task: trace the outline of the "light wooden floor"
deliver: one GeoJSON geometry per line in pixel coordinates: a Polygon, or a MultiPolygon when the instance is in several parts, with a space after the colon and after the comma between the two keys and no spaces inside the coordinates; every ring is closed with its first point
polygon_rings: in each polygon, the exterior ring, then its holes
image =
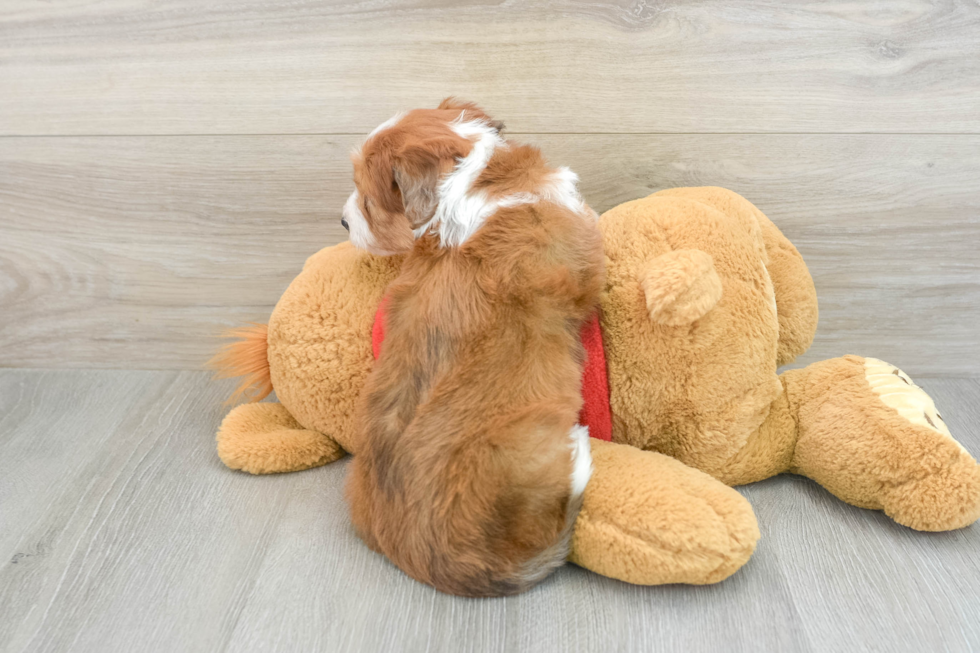
{"type": "MultiPolygon", "coordinates": [[[[757,512],[763,539],[750,563],[730,579],[716,586],[634,587],[568,566],[525,595],[500,600],[464,600],[443,595],[412,580],[365,547],[352,532],[341,495],[346,462],[295,474],[257,478],[225,469],[215,455],[212,436],[222,416],[221,399],[229,386],[211,383],[199,372],[139,371],[0,371],[0,647],[2,651],[525,651],[536,653],[591,651],[971,651],[980,649],[980,526],[943,534],[915,533],[878,513],[846,506],[806,478],[784,476],[741,489],[757,512]]],[[[923,385],[935,398],[952,430],[974,454],[980,453],[980,381],[929,379],[923,385]]]]}
{"type": "Polygon", "coordinates": [[[518,139],[539,143],[551,161],[578,171],[586,199],[599,211],[669,186],[726,185],[760,206],[801,250],[813,273],[821,303],[820,328],[804,363],[853,352],[900,365],[932,391],[954,431],[976,456],[980,451],[980,6],[975,1],[883,0],[842,3],[754,0],[548,0],[504,3],[481,0],[153,0],[0,0],[0,368],[0,389],[0,651],[439,651],[733,651],[980,650],[980,527],[939,535],[914,534],[878,514],[845,506],[808,480],[785,476],[742,489],[757,512],[764,537],[750,565],[719,586],[636,588],[568,567],[525,596],[495,601],[454,600],[413,582],[363,547],[352,534],[340,497],[345,464],[293,475],[256,478],[227,471],[215,457],[213,439],[228,386],[209,383],[199,370],[223,328],[264,320],[308,255],[343,239],[338,212],[352,186],[347,152],[367,131],[394,113],[456,94],[483,104],[518,139]]]}

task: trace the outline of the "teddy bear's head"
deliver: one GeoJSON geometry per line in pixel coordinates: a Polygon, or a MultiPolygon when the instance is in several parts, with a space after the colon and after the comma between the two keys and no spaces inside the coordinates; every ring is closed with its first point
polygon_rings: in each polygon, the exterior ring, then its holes
{"type": "Polygon", "coordinates": [[[385,288],[397,275],[401,260],[399,256],[386,257],[371,255],[345,242],[318,252],[307,260],[302,271],[287,288],[274,309],[268,325],[268,356],[270,376],[278,399],[304,428],[329,435],[348,452],[356,453],[357,445],[353,438],[352,420],[359,393],[373,364],[370,334],[375,316],[385,288]]]}

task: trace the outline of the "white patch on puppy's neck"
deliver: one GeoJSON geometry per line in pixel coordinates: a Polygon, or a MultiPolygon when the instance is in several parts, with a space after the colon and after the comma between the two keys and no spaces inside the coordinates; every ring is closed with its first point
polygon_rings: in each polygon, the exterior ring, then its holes
{"type": "Polygon", "coordinates": [[[383,131],[396,125],[406,115],[405,112],[399,112],[384,122],[379,125],[368,134],[368,139],[383,131]]]}
{"type": "Polygon", "coordinates": [[[599,217],[586,204],[577,189],[578,175],[567,167],[563,166],[557,169],[550,176],[550,180],[539,191],[541,199],[564,207],[577,215],[587,215],[596,219],[599,217]]]}
{"type": "Polygon", "coordinates": [[[491,200],[484,191],[471,192],[473,185],[486,168],[496,149],[506,145],[496,129],[483,120],[463,122],[462,117],[449,126],[459,135],[474,142],[469,154],[458,161],[453,171],[444,177],[438,188],[439,201],[432,219],[413,231],[417,239],[432,230],[439,236],[441,247],[459,247],[480,229],[488,218],[500,209],[547,201],[566,208],[576,214],[598,219],[597,215],[585,203],[577,189],[578,176],[565,166],[556,169],[535,193],[523,192],[491,200]]]}
{"type": "Polygon", "coordinates": [[[482,226],[485,220],[497,209],[484,193],[469,193],[476,180],[485,169],[496,148],[504,143],[497,130],[482,120],[462,122],[465,112],[449,126],[457,134],[472,141],[472,148],[468,155],[458,161],[453,171],[444,178],[439,185],[438,193],[439,201],[433,217],[425,224],[415,230],[415,236],[419,237],[434,229],[439,236],[442,246],[460,246],[482,226]]]}
{"type": "Polygon", "coordinates": [[[516,193],[502,198],[494,202],[495,208],[504,208],[547,201],[565,208],[575,214],[597,220],[598,216],[584,201],[577,189],[578,175],[566,167],[560,167],[550,174],[547,179],[535,193],[528,192],[516,193]]]}

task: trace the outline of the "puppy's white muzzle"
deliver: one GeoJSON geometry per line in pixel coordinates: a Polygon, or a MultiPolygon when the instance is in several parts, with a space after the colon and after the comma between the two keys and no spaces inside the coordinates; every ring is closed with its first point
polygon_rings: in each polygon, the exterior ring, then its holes
{"type": "Polygon", "coordinates": [[[389,253],[380,249],[367,221],[359,207],[359,194],[356,189],[349,197],[343,208],[342,215],[347,225],[351,243],[357,247],[375,254],[384,255],[389,253]]]}

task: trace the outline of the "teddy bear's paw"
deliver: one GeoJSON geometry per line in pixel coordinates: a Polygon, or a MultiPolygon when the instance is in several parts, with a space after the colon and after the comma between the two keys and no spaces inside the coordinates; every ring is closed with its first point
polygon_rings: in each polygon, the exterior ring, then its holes
{"type": "Polygon", "coordinates": [[[908,470],[907,477],[897,482],[887,483],[882,499],[885,512],[897,522],[918,530],[937,531],[956,529],[969,525],[980,517],[980,467],[966,449],[954,439],[930,396],[897,367],[875,358],[864,358],[865,378],[878,399],[901,416],[908,424],[910,444],[915,443],[910,459],[919,461],[918,465],[908,470]]]}
{"type": "Polygon", "coordinates": [[[338,443],[328,436],[302,427],[280,403],[252,403],[239,405],[227,415],[219,428],[216,438],[219,457],[230,468],[256,474],[264,474],[297,471],[327,464],[342,457],[345,453],[338,443]]]}
{"type": "Polygon", "coordinates": [[[908,481],[886,489],[883,498],[883,511],[898,523],[920,531],[946,531],[966,527],[980,518],[980,467],[967,455],[952,460],[948,466],[912,478],[908,481]]]}
{"type": "Polygon", "coordinates": [[[752,554],[760,534],[752,507],[739,493],[704,473],[662,454],[644,451],[625,445],[592,440],[594,472],[586,488],[583,505],[575,525],[570,561],[600,574],[636,584],[651,585],[674,583],[704,584],[720,582],[742,567],[752,554]]]}
{"type": "Polygon", "coordinates": [[[717,304],[722,295],[722,285],[711,256],[704,251],[693,249],[680,249],[668,252],[648,262],[639,272],[639,281],[644,293],[649,314],[655,322],[669,326],[679,326],[693,322],[701,318],[717,304]]]}

